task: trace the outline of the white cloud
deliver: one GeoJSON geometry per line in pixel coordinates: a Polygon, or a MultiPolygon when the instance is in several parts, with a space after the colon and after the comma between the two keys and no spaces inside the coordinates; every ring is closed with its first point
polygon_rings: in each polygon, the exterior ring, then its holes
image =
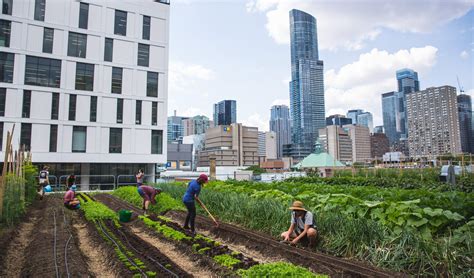
{"type": "Polygon", "coordinates": [[[258,127],[258,130],[261,131],[268,131],[269,129],[269,118],[263,116],[258,113],[255,113],[251,115],[246,119],[241,121],[243,124],[243,125],[247,126],[258,127]]]}
{"type": "Polygon", "coordinates": [[[469,58],[469,53],[465,50],[460,53],[460,57],[463,59],[465,59],[469,58]]]}
{"type": "Polygon", "coordinates": [[[436,63],[438,49],[432,46],[427,46],[420,48],[412,48],[408,50],[400,50],[394,53],[389,53],[383,50],[374,49],[367,53],[361,54],[358,60],[352,63],[345,65],[338,70],[331,69],[325,72],[325,95],[327,115],[338,114],[346,114],[347,110],[359,108],[373,113],[375,125],[382,124],[381,98],[381,94],[387,92],[396,90],[397,86],[395,74],[396,70],[403,68],[410,68],[418,72],[420,78],[432,68],[436,63]]]}
{"type": "Polygon", "coordinates": [[[400,0],[396,1],[390,0],[381,1],[369,0],[340,0],[336,1],[318,0],[311,1],[303,0],[252,0],[247,3],[247,11],[252,12],[265,12],[267,19],[266,27],[270,35],[277,43],[288,44],[290,40],[289,31],[289,10],[294,9],[299,9],[309,13],[317,18],[317,28],[319,45],[319,49],[336,49],[342,47],[349,49],[361,49],[367,41],[373,40],[380,34],[382,29],[386,28],[402,32],[429,32],[449,21],[463,16],[474,6],[474,2],[469,0],[453,0],[449,1],[441,0],[428,1],[424,0],[400,0]]]}
{"type": "Polygon", "coordinates": [[[289,107],[290,103],[289,99],[277,99],[272,102],[272,106],[275,105],[285,105],[289,107]]]}

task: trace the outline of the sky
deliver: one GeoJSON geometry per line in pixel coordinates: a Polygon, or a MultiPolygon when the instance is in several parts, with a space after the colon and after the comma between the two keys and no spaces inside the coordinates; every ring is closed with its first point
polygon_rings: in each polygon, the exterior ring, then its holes
{"type": "Polygon", "coordinates": [[[450,85],[459,89],[457,78],[466,93],[474,97],[474,1],[470,0],[306,0],[232,0],[220,1],[198,0],[171,0],[168,99],[168,115],[173,115],[175,109],[180,116],[206,115],[212,119],[213,104],[225,99],[237,100],[237,121],[264,131],[269,130],[270,106],[277,104],[289,104],[290,59],[289,10],[298,8],[316,17],[320,60],[324,61],[325,104],[326,116],[334,114],[345,114],[350,109],[363,109],[374,114],[374,125],[382,125],[381,93],[397,90],[395,73],[397,69],[410,68],[418,72],[421,89],[435,86],[450,85]]]}

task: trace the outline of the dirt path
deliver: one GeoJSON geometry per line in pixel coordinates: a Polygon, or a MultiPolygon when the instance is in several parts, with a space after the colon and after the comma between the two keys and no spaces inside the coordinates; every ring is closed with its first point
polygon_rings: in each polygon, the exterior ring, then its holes
{"type": "Polygon", "coordinates": [[[151,236],[141,228],[131,226],[130,229],[140,238],[144,241],[155,247],[165,254],[175,263],[183,269],[184,269],[191,273],[196,277],[218,277],[218,276],[209,271],[206,267],[201,266],[197,264],[195,260],[191,257],[179,250],[173,245],[158,239],[158,238],[151,236]]]}

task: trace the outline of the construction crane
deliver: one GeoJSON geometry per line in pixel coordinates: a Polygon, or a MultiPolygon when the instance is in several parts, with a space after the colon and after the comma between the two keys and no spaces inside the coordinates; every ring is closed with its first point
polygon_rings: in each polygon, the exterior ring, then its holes
{"type": "Polygon", "coordinates": [[[461,94],[465,93],[464,92],[464,90],[460,83],[458,76],[457,77],[457,81],[460,93],[461,94]]]}

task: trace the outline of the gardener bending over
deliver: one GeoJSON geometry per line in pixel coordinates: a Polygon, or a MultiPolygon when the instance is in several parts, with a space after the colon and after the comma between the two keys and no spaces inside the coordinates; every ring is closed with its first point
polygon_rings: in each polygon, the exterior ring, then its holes
{"type": "Polygon", "coordinates": [[[48,184],[49,186],[49,167],[44,165],[43,170],[40,171],[39,176],[39,184],[37,190],[37,192],[41,200],[42,200],[45,192],[45,189],[44,189],[48,184]]]}
{"type": "Polygon", "coordinates": [[[292,210],[291,217],[291,224],[288,231],[282,233],[281,236],[284,241],[291,241],[291,245],[296,245],[300,240],[305,242],[309,242],[309,247],[312,248],[315,246],[317,234],[316,226],[315,226],[313,214],[305,209],[301,201],[295,201],[289,209],[292,210]]]}
{"type": "Polygon", "coordinates": [[[192,234],[195,234],[195,220],[196,214],[195,199],[202,207],[203,205],[199,197],[200,192],[203,185],[208,182],[208,178],[206,174],[201,174],[197,179],[192,181],[188,184],[188,188],[184,195],[182,200],[186,207],[188,211],[185,222],[183,228],[186,229],[191,229],[192,234]],[[190,228],[189,226],[190,223],[190,228]]]}
{"type": "Polygon", "coordinates": [[[163,191],[159,188],[154,188],[150,186],[142,185],[138,187],[138,192],[139,194],[143,199],[142,209],[144,210],[144,216],[147,216],[147,213],[150,202],[153,204],[156,204],[155,196],[159,194],[163,191]]]}
{"type": "Polygon", "coordinates": [[[64,206],[69,209],[74,210],[79,209],[80,207],[80,201],[76,198],[75,197],[76,185],[72,185],[66,193],[64,197],[64,206]]]}

